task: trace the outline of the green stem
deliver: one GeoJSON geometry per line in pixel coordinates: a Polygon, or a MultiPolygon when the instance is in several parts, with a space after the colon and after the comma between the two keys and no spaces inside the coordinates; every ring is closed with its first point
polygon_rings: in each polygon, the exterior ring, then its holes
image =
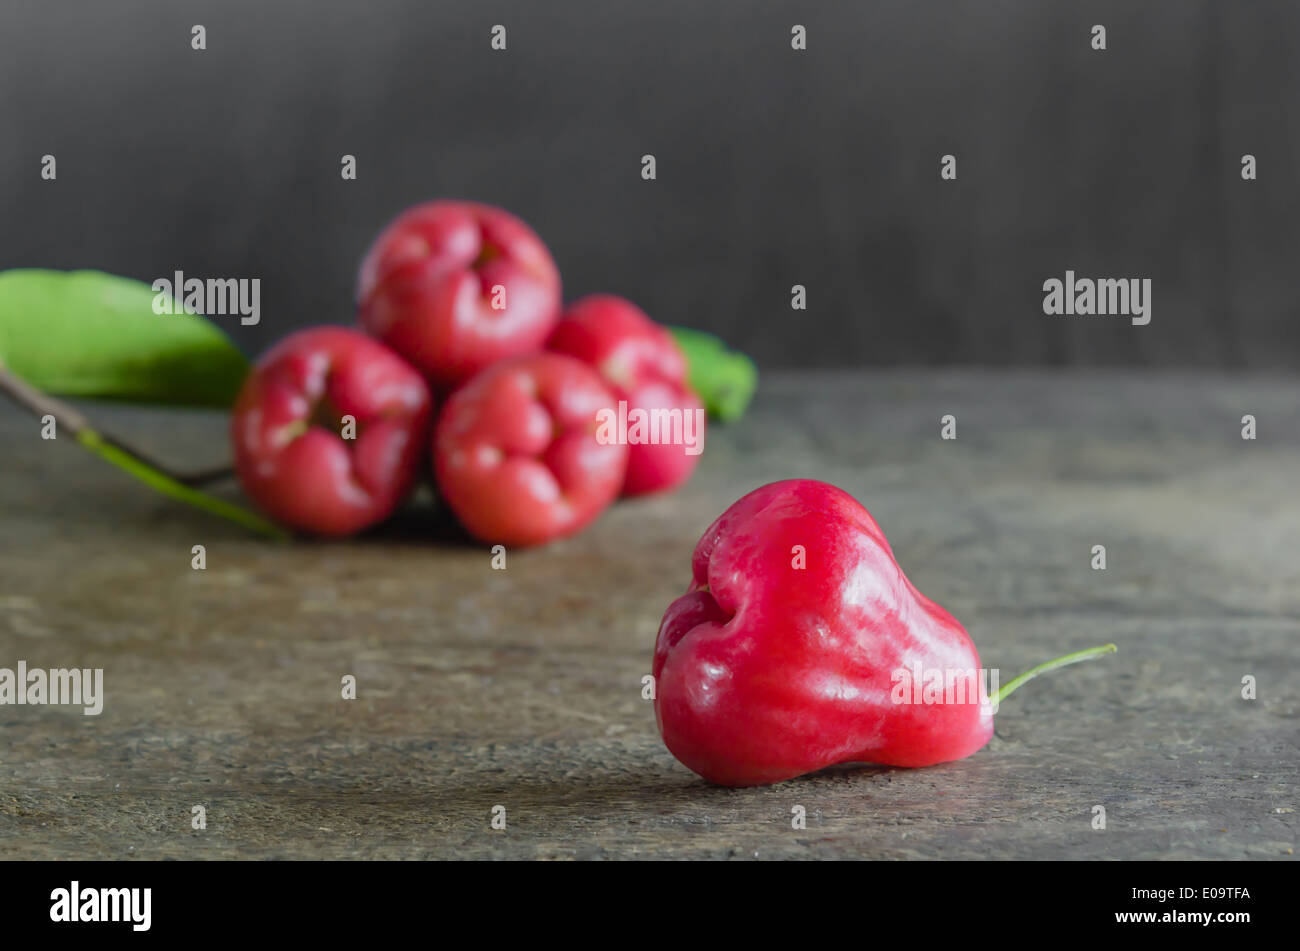
{"type": "Polygon", "coordinates": [[[120,468],[163,494],[215,515],[226,518],[262,535],[279,540],[286,540],[290,536],[277,526],[253,512],[190,487],[155,469],[102,437],[92,429],[82,427],[74,435],[80,444],[106,461],[120,468]]]}
{"type": "Polygon", "coordinates": [[[208,512],[231,520],[260,534],[279,540],[288,539],[289,535],[277,526],[250,511],[197,490],[192,486],[203,481],[209,481],[222,473],[174,474],[114,438],[96,433],[87,418],[74,407],[40,391],[6,368],[0,360],[0,392],[37,417],[52,416],[57,423],[59,432],[69,433],[85,448],[144,482],[163,494],[208,512]]]}
{"type": "Polygon", "coordinates": [[[1071,653],[1043,663],[1020,675],[1001,688],[996,695],[994,703],[1000,705],[1003,700],[1026,682],[1043,673],[1076,663],[1093,659],[1104,654],[1115,653],[1118,647],[1112,643],[1071,653]]]}

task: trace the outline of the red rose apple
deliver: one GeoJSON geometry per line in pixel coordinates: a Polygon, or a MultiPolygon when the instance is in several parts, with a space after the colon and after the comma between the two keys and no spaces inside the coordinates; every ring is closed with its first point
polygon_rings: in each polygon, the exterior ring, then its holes
{"type": "Polygon", "coordinates": [[[707,529],[694,550],[689,591],[669,606],[659,630],[653,663],[656,717],[665,745],[683,764],[710,781],[734,787],[773,783],[837,764],[860,761],[917,768],[969,756],[987,744],[993,732],[993,704],[973,686],[948,702],[921,702],[898,685],[911,670],[972,678],[982,668],[976,648],[959,621],[913,586],[896,561],[883,532],[867,510],[846,492],[820,481],[797,479],[764,485],[733,504],[707,529]]]}
{"type": "Polygon", "coordinates": [[[509,360],[486,369],[450,397],[438,418],[433,445],[435,474],[440,493],[467,531],[485,542],[528,546],[575,533],[589,523],[618,495],[627,468],[627,446],[617,443],[602,443],[596,439],[598,413],[613,403],[613,395],[595,372],[577,359],[550,353],[537,353],[509,360]]]}
{"type": "Polygon", "coordinates": [[[360,269],[358,287],[359,320],[367,331],[384,341],[428,376],[437,389],[448,390],[495,361],[540,349],[554,325],[560,308],[560,276],[548,249],[532,229],[511,214],[492,206],[462,201],[437,201],[413,206],[385,227],[366,254],[360,269]]]}
{"type": "Polygon", "coordinates": [[[412,488],[427,445],[432,398],[421,375],[382,344],[358,332],[338,327],[322,327],[297,332],[281,341],[258,361],[240,392],[233,411],[231,429],[238,475],[245,492],[270,516],[298,530],[326,537],[352,534],[389,516],[412,488]],[[347,426],[343,416],[354,417],[355,427],[347,426]]]}
{"type": "Polygon", "coordinates": [[[623,488],[624,495],[636,495],[675,488],[689,479],[703,449],[705,422],[704,406],[687,382],[687,364],[672,335],[629,301],[614,295],[588,295],[568,306],[547,343],[548,350],[574,356],[596,369],[613,390],[632,418],[627,475],[623,488]],[[634,425],[638,411],[650,420],[657,411],[662,422],[658,442],[640,442],[634,425]]]}

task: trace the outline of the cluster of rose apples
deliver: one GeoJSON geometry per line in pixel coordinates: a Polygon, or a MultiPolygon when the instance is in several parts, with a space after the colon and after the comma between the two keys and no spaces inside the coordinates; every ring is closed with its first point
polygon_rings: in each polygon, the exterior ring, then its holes
{"type": "Polygon", "coordinates": [[[686,361],[671,334],[627,300],[608,295],[589,296],[563,307],[559,272],[547,247],[527,224],[501,209],[465,201],[434,201],[409,208],[384,229],[363,258],[356,301],[362,331],[325,326],[296,332],[278,343],[257,362],[234,405],[231,428],[238,474],[245,492],[269,515],[295,530],[322,536],[348,536],[391,516],[431,466],[439,495],[469,533],[492,544],[533,545],[578,532],[619,496],[663,491],[684,483],[699,458],[679,445],[600,438],[598,419],[625,402],[627,410],[676,410],[703,419],[702,404],[688,384],[686,361]]]}

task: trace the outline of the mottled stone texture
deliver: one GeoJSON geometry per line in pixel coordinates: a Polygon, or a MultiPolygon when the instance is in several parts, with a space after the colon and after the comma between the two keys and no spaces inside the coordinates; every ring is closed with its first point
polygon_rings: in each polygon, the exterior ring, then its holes
{"type": "MultiPolygon", "coordinates": [[[[766,378],[754,410],[740,425],[716,430],[696,480],[676,496],[620,504],[582,536],[544,549],[510,554],[507,571],[491,571],[488,551],[457,540],[426,510],[357,542],[275,544],[161,498],[63,440],[42,442],[33,419],[0,408],[0,665],[104,667],[107,701],[98,719],[68,708],[0,706],[0,857],[792,858],[1291,858],[1295,847],[1300,689],[1295,662],[1300,613],[1300,384],[1285,379],[1178,376],[867,372],[766,378]],[[994,741],[970,760],[922,770],[843,768],[768,788],[734,791],[708,786],[675,762],[657,738],[650,704],[639,697],[661,611],[687,582],[690,552],[702,529],[734,499],[765,480],[816,476],[846,488],[872,509],[913,581],[967,624],[986,664],[1012,674],[1070,649],[1115,640],[1121,653],[1032,683],[1002,707],[994,741]],[[958,440],[938,438],[943,414],[957,415],[958,440]],[[1258,417],[1258,441],[1239,438],[1244,413],[1258,417]],[[1108,571],[1090,570],[1092,545],[1107,546],[1108,571]],[[359,700],[339,699],[344,674],[357,676],[359,700]],[[192,545],[207,546],[207,571],[190,570],[192,545]],[[208,830],[190,830],[192,805],[207,807],[208,830]],[[1258,700],[1240,699],[1244,674],[1258,677],[1258,700]],[[489,828],[493,805],[507,807],[507,830],[489,828]],[[806,807],[807,829],[791,829],[793,806],[806,807]],[[1107,829],[1090,828],[1096,804],[1106,806],[1107,829]]],[[[225,456],[223,421],[216,415],[90,407],[104,427],[172,459],[202,466],[225,456]]]]}

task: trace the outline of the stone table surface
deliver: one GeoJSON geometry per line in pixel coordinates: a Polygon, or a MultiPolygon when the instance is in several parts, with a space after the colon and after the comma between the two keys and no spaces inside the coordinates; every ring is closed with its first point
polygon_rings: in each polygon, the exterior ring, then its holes
{"type": "MultiPolygon", "coordinates": [[[[160,497],[62,439],[42,441],[36,420],[0,406],[0,667],[103,667],[106,699],[101,716],[59,706],[0,706],[0,858],[1172,858],[1295,859],[1300,763],[1300,381],[1271,377],[986,371],[767,375],[749,416],[714,433],[694,482],[674,496],[618,504],[584,534],[543,549],[509,553],[506,571],[492,570],[488,551],[454,538],[428,507],[355,542],[277,544],[160,497]],[[991,744],[967,760],[919,770],[850,766],[765,788],[733,790],[707,785],[675,761],[660,742],[642,687],[663,608],[686,587],[691,549],[711,520],[747,490],[783,477],[815,477],[841,485],[874,512],[914,584],[963,620],[988,666],[1013,674],[1069,650],[1114,640],[1120,653],[1034,681],[1003,706],[991,744]],[[957,416],[957,439],[940,439],[940,417],[957,416]],[[1240,438],[1244,414],[1257,417],[1258,439],[1240,438]],[[342,700],[340,681],[354,674],[359,697],[342,700]],[[191,569],[191,547],[205,545],[206,570],[191,569]],[[1095,544],[1106,545],[1107,570],[1091,569],[1095,544]],[[1242,699],[1244,676],[1257,678],[1257,699],[1242,699]],[[493,806],[506,807],[506,829],[491,828],[493,806]],[[191,828],[193,806],[205,807],[207,829],[191,828]],[[805,807],[806,829],[792,829],[792,807],[805,807]],[[1106,829],[1092,828],[1096,805],[1105,806],[1106,829]]],[[[101,427],[181,464],[219,463],[227,452],[221,415],[88,405],[101,427]]]]}

